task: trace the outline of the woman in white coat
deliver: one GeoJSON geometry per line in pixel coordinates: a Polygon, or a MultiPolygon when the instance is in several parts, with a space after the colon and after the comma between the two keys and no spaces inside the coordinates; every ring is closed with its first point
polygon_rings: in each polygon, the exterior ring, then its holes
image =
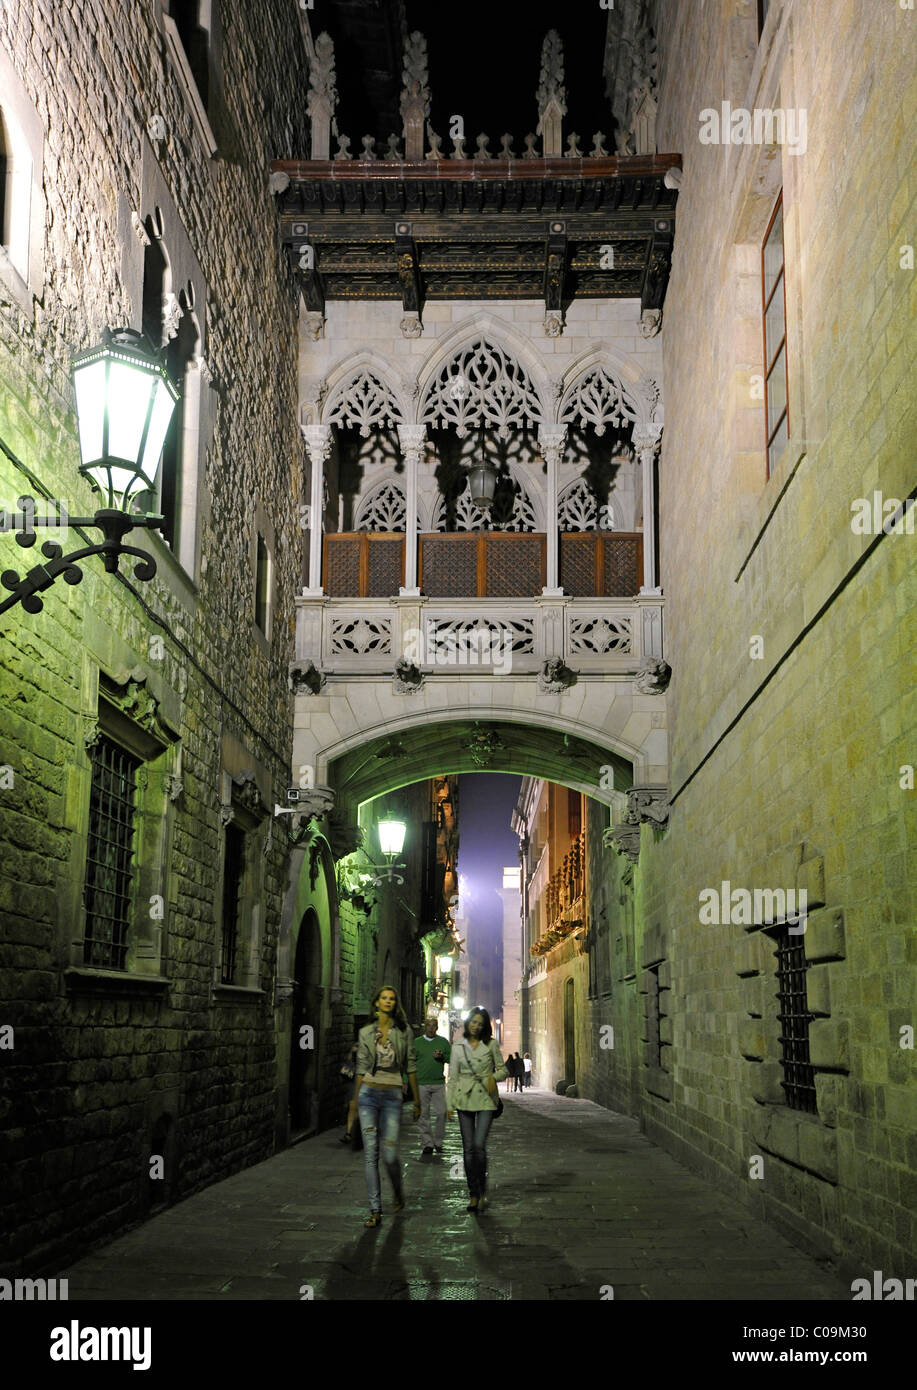
{"type": "Polygon", "coordinates": [[[497,1046],[493,1040],[491,1018],[485,1009],[474,1009],[467,1017],[464,1028],[464,1041],[452,1045],[447,1100],[449,1111],[457,1111],[463,1143],[464,1165],[470,1198],[467,1211],[475,1214],[486,1206],[487,1155],[486,1144],[491,1125],[502,1104],[499,1099],[497,1083],[509,1074],[497,1046]]]}

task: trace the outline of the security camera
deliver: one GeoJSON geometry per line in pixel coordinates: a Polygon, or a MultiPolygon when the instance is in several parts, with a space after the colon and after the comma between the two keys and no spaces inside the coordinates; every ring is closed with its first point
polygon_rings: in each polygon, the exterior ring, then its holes
{"type": "Polygon", "coordinates": [[[289,804],[293,804],[298,803],[301,799],[301,790],[297,787],[288,787],[286,791],[286,799],[289,804]]]}

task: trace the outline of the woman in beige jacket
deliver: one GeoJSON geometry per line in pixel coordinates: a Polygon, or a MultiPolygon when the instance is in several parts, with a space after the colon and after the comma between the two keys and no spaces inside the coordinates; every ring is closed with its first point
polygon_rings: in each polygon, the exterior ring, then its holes
{"type": "Polygon", "coordinates": [[[493,1041],[491,1019],[486,1010],[476,1009],[469,1014],[464,1026],[464,1041],[454,1044],[451,1052],[447,1102],[449,1111],[457,1111],[462,1136],[465,1172],[470,1196],[467,1211],[475,1214],[486,1206],[487,1153],[486,1142],[499,1102],[497,1083],[508,1075],[497,1044],[493,1041]]]}

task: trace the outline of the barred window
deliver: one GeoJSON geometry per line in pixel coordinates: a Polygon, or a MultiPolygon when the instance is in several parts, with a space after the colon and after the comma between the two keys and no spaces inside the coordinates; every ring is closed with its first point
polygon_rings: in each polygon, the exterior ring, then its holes
{"type": "Polygon", "coordinates": [[[785,261],[782,193],[777,202],[762,248],[762,288],[765,378],[764,388],[765,400],[767,471],[769,477],[789,437],[788,398],[788,371],[786,345],[785,261]]]}
{"type": "Polygon", "coordinates": [[[780,1026],[781,1063],[785,1079],[781,1082],[787,1103],[790,1108],[817,1114],[814,1071],[809,1058],[809,1025],[814,1016],[808,1009],[806,976],[807,968],[803,934],[791,934],[788,925],[783,925],[770,932],[776,944],[778,992],[778,1018],[780,1026]]]}
{"type": "Polygon", "coordinates": [[[659,965],[649,968],[648,1010],[646,1023],[647,1037],[647,1063],[650,1067],[661,1068],[661,1019],[658,974],[659,976],[659,965]]]}
{"type": "Polygon", "coordinates": [[[87,859],[84,887],[85,920],[84,963],[94,967],[124,970],[128,946],[127,935],[132,908],[133,868],[132,864],[136,823],[136,780],[141,761],[101,734],[92,749],[92,762],[87,859]]]}
{"type": "Polygon", "coordinates": [[[222,919],[221,983],[234,984],[239,937],[240,919],[240,903],[245,864],[245,833],[237,826],[230,823],[225,828],[224,847],[225,845],[222,919]]]}
{"type": "Polygon", "coordinates": [[[758,33],[759,39],[763,30],[766,20],[768,12],[770,0],[757,0],[758,22],[758,33]]]}

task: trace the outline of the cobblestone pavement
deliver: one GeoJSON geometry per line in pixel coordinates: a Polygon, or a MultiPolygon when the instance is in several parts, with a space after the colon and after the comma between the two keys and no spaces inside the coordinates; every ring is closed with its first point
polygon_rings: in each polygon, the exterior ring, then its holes
{"type": "Polygon", "coordinates": [[[599,1300],[602,1286],[613,1285],[615,1300],[847,1300],[851,1293],[831,1273],[646,1139],[632,1120],[584,1100],[569,1100],[535,1088],[520,1096],[504,1095],[506,1111],[493,1129],[489,1149],[491,1207],[479,1218],[467,1215],[458,1124],[447,1124],[445,1155],[421,1158],[417,1130],[406,1107],[400,1142],[408,1207],[393,1216],[387,1178],[383,1177],[384,1224],[367,1232],[363,1156],[339,1143],[340,1128],[310,1139],[191,1197],[69,1268],[70,1299],[297,1300],[311,1293],[315,1299],[599,1300]]]}

